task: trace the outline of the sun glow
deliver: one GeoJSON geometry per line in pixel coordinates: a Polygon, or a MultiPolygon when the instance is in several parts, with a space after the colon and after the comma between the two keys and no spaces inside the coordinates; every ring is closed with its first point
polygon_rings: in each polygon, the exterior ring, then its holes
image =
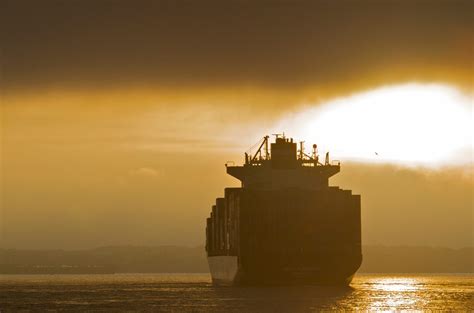
{"type": "Polygon", "coordinates": [[[317,143],[320,150],[330,150],[332,158],[375,163],[393,163],[418,166],[458,165],[472,163],[473,106],[472,95],[466,95],[451,86],[428,84],[409,84],[385,87],[334,100],[317,106],[308,105],[306,110],[295,114],[291,118],[283,120],[278,128],[287,130],[296,138],[303,138],[308,144],[317,143]]]}

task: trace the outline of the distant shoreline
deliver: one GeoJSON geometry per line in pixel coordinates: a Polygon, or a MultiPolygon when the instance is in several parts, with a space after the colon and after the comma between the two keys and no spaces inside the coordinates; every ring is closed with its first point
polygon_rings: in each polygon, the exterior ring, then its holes
{"type": "MultiPolygon", "coordinates": [[[[167,246],[146,247],[130,246],[117,246],[80,250],[34,250],[0,249],[0,274],[22,275],[37,274],[116,274],[139,273],[145,274],[158,273],[166,274],[175,273],[209,273],[204,247],[189,247],[167,246]]],[[[363,264],[357,273],[362,274],[454,274],[459,273],[474,274],[474,247],[458,249],[431,247],[413,247],[363,246],[363,264]]]]}

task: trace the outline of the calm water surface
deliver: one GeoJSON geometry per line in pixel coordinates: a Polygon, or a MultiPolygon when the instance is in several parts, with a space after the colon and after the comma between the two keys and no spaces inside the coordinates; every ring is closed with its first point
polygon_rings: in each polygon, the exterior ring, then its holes
{"type": "Polygon", "coordinates": [[[0,312],[45,311],[117,311],[192,312],[308,312],[326,310],[453,310],[474,311],[474,278],[473,274],[445,275],[357,275],[349,288],[338,288],[307,286],[291,287],[212,287],[209,274],[114,274],[112,275],[0,275],[0,312]]]}

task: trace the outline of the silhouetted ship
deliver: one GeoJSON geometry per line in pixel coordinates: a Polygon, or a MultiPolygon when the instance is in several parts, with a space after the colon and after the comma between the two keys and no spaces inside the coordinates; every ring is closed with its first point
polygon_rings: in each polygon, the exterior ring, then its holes
{"type": "Polygon", "coordinates": [[[206,234],[206,248],[211,275],[214,284],[230,285],[243,284],[349,284],[362,261],[361,238],[360,195],[353,195],[350,190],[345,190],[328,185],[328,179],[340,171],[339,161],[330,163],[328,152],[323,165],[319,161],[316,144],[310,156],[305,154],[302,141],[298,152],[296,143],[282,135],[276,135],[276,140],[271,145],[271,155],[268,146],[269,137],[265,136],[254,156],[245,153],[245,164],[241,166],[232,166],[226,164],[227,173],[243,182],[241,188],[225,188],[225,198],[218,198],[207,221],[206,234]]]}

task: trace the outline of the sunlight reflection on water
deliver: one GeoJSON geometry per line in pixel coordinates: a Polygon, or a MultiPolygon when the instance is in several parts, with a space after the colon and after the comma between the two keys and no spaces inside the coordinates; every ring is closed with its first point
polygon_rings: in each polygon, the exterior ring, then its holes
{"type": "Polygon", "coordinates": [[[373,286],[374,290],[382,291],[388,293],[387,295],[381,297],[381,300],[376,300],[370,305],[370,310],[377,310],[389,308],[390,311],[413,307],[419,300],[419,294],[421,293],[420,286],[417,285],[417,280],[412,278],[383,278],[375,281],[373,286]]]}
{"type": "Polygon", "coordinates": [[[0,310],[11,311],[33,310],[42,311],[120,311],[139,312],[143,311],[178,312],[273,312],[352,311],[356,310],[373,311],[430,310],[454,310],[469,311],[473,310],[474,279],[472,274],[448,275],[356,275],[350,287],[287,286],[273,287],[213,287],[208,274],[116,274],[108,275],[0,275],[0,310]]]}
{"type": "Polygon", "coordinates": [[[376,281],[374,285],[374,289],[378,290],[398,292],[409,291],[415,291],[420,289],[420,287],[417,280],[412,278],[384,278],[376,281]]]}

